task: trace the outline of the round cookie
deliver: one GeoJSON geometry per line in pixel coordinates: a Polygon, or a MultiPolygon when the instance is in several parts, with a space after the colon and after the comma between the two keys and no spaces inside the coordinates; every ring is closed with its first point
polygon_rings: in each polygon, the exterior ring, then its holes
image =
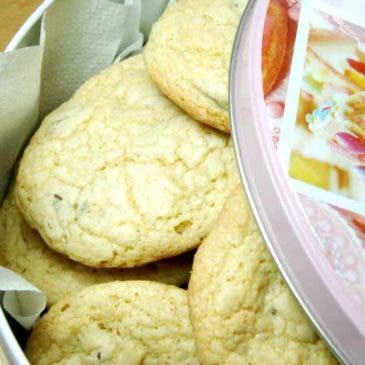
{"type": "Polygon", "coordinates": [[[95,284],[117,280],[151,280],[176,285],[182,285],[187,283],[189,279],[193,254],[187,253],[174,258],[167,259],[136,268],[126,269],[94,269],[75,262],[55,252],[48,247],[36,231],[30,228],[21,215],[14,201],[13,191],[9,192],[0,210],[0,264],[18,273],[36,286],[46,294],[48,306],[52,305],[68,294],[79,291],[84,288],[95,284]]]}
{"type": "Polygon", "coordinates": [[[78,293],[65,298],[52,307],[49,311],[37,324],[32,332],[26,347],[26,354],[29,360],[33,365],[60,364],[110,364],[137,365],[141,364],[150,365],[164,364],[185,365],[199,365],[195,353],[195,346],[191,326],[189,321],[186,291],[172,286],[144,281],[127,281],[103,284],[92,286],[78,293]]]}
{"type": "MultiPolygon", "coordinates": [[[[247,0],[180,0],[167,8],[162,16],[154,25],[144,52],[147,70],[151,77],[166,95],[195,119],[209,125],[226,132],[230,131],[228,96],[228,88],[229,70],[232,47],[241,16],[247,4],[247,0]]],[[[285,57],[286,31],[286,15],[282,11],[275,11],[267,37],[269,41],[265,50],[264,75],[264,81],[271,83],[264,86],[266,92],[270,91],[273,81],[273,76],[277,77],[285,57]],[[275,73],[269,68],[274,66],[275,73]]],[[[276,10],[280,7],[275,5],[276,10]]]]}
{"type": "Polygon", "coordinates": [[[180,254],[197,246],[210,230],[222,207],[225,200],[239,180],[231,141],[228,136],[193,120],[161,94],[146,73],[142,56],[138,55],[108,68],[84,84],[71,99],[45,118],[26,150],[20,163],[16,184],[16,202],[29,225],[38,231],[44,240],[52,249],[84,264],[94,267],[133,267],[180,254]]]}
{"type": "Polygon", "coordinates": [[[194,259],[192,276],[189,284],[188,293],[190,316],[196,342],[198,357],[202,365],[219,365],[223,364],[256,365],[268,364],[273,365],[330,365],[337,363],[314,330],[284,281],[264,243],[247,201],[240,186],[230,197],[212,231],[200,247],[194,259]]]}

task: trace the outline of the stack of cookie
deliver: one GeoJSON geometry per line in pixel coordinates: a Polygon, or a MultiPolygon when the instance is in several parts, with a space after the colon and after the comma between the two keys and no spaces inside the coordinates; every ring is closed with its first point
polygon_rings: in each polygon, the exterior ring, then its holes
{"type": "MultiPolygon", "coordinates": [[[[265,247],[242,191],[238,187],[239,179],[229,132],[227,90],[229,61],[235,32],[246,1],[210,0],[181,0],[169,7],[154,27],[143,55],[134,56],[105,70],[85,83],[72,98],[46,117],[28,145],[19,163],[16,176],[0,211],[0,264],[18,272],[46,293],[49,310],[33,329],[25,353],[32,364],[252,364],[332,364],[336,363],[307,321],[282,279],[265,247]],[[203,242],[195,259],[188,291],[178,288],[188,284],[193,256],[192,251],[203,242]],[[233,191],[232,195],[221,214],[222,208],[233,191]]],[[[274,41],[264,49],[264,57],[277,59],[273,72],[264,71],[264,89],[268,92],[276,82],[285,61],[286,43],[274,41]]],[[[270,33],[271,39],[286,39],[285,7],[279,0],[273,0],[269,9],[275,20],[270,33]]]]}

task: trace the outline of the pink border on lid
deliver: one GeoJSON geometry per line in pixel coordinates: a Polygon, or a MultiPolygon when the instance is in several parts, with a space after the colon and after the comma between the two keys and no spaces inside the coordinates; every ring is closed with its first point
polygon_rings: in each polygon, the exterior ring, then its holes
{"type": "Polygon", "coordinates": [[[350,297],[322,251],[320,245],[300,202],[298,195],[291,190],[283,170],[279,162],[272,140],[263,96],[261,66],[261,48],[263,29],[269,0],[251,1],[247,7],[239,28],[232,57],[230,76],[230,107],[233,139],[242,180],[263,236],[283,275],[300,303],[323,337],[342,363],[354,365],[363,365],[365,357],[365,314],[354,300],[350,297]]]}

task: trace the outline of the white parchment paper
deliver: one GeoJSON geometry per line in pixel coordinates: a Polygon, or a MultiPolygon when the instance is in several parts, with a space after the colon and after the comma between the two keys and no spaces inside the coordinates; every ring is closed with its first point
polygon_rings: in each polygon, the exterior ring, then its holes
{"type": "Polygon", "coordinates": [[[15,161],[22,147],[37,123],[38,119],[40,86],[42,57],[43,52],[41,47],[37,46],[22,49],[15,52],[5,53],[0,54],[0,196],[3,195],[15,161]]]}
{"type": "Polygon", "coordinates": [[[44,294],[20,276],[12,271],[2,267],[0,269],[0,287],[3,292],[3,308],[26,329],[30,329],[33,324],[38,318],[41,312],[45,309],[46,303],[46,298],[44,294]]]}
{"type": "MultiPolygon", "coordinates": [[[[132,53],[140,50],[147,39],[152,25],[159,17],[169,2],[165,0],[56,0],[42,17],[39,45],[8,52],[0,53],[0,199],[2,199],[12,174],[14,165],[26,141],[44,116],[69,98],[81,84],[111,63],[120,61],[132,53]]],[[[47,303],[44,294],[20,276],[0,265],[0,297],[4,309],[25,328],[29,329],[38,318],[47,303]]]]}

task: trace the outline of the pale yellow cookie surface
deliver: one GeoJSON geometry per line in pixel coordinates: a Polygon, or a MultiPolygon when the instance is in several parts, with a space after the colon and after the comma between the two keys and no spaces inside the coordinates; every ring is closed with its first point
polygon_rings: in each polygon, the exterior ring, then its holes
{"type": "Polygon", "coordinates": [[[190,315],[196,341],[198,357],[201,365],[332,365],[337,363],[313,329],[284,281],[264,243],[242,190],[240,187],[231,196],[224,208],[213,230],[200,247],[195,257],[188,293],[190,315]]]}
{"type": "Polygon", "coordinates": [[[173,258],[163,260],[136,268],[126,269],[94,269],[75,262],[62,255],[55,252],[48,247],[36,231],[30,228],[23,218],[15,204],[12,190],[0,209],[0,264],[20,274],[46,294],[48,306],[52,305],[66,295],[80,290],[91,285],[116,280],[148,280],[162,282],[175,285],[182,285],[187,283],[189,279],[193,254],[189,253],[173,258]]]}
{"type": "Polygon", "coordinates": [[[145,281],[126,281],[103,284],[92,286],[78,293],[65,298],[52,307],[49,311],[38,323],[32,332],[26,348],[26,354],[32,365],[65,364],[150,365],[198,365],[195,353],[195,346],[191,326],[189,321],[186,291],[172,286],[145,281]]]}
{"type": "Polygon", "coordinates": [[[46,118],[26,149],[20,164],[16,184],[16,202],[27,222],[38,231],[46,243],[56,251],[84,264],[95,267],[132,267],[180,254],[197,246],[210,230],[226,199],[238,180],[232,144],[228,136],[194,121],[160,93],[146,73],[142,57],[138,55],[108,68],[84,84],[71,99],[46,118]]]}
{"type": "Polygon", "coordinates": [[[151,77],[166,95],[185,110],[190,115],[197,120],[224,131],[229,131],[228,103],[228,85],[230,57],[237,28],[242,14],[248,0],[181,0],[167,8],[163,15],[153,26],[151,34],[144,53],[147,69],[151,77]]]}

